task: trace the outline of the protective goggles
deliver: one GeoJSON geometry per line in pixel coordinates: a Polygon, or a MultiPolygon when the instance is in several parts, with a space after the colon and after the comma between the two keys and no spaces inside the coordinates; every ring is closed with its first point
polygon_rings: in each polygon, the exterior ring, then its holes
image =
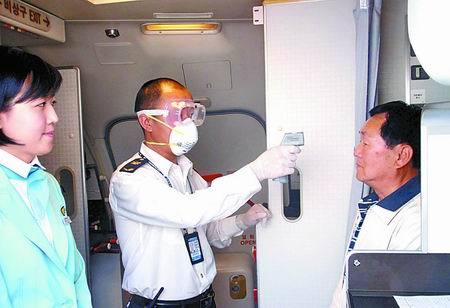
{"type": "Polygon", "coordinates": [[[196,126],[202,125],[205,119],[206,115],[206,109],[203,105],[196,103],[191,100],[173,100],[166,103],[163,109],[152,109],[142,110],[137,112],[137,116],[144,114],[148,116],[160,116],[164,117],[166,123],[173,127],[178,123],[180,123],[189,118],[193,121],[196,126]]]}

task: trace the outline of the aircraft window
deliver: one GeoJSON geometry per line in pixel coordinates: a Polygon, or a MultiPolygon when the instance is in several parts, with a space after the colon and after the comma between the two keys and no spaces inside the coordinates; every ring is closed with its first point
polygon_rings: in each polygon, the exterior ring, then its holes
{"type": "Polygon", "coordinates": [[[62,167],[56,171],[56,175],[61,187],[62,193],[64,197],[66,205],[66,211],[68,216],[73,219],[75,215],[75,196],[74,191],[75,193],[74,175],[73,171],[66,167],[62,167]]]}
{"type": "Polygon", "coordinates": [[[294,174],[288,176],[288,183],[283,186],[283,214],[286,219],[291,222],[297,221],[300,217],[302,212],[301,211],[301,184],[302,178],[301,173],[297,170],[295,170],[294,174]]]}

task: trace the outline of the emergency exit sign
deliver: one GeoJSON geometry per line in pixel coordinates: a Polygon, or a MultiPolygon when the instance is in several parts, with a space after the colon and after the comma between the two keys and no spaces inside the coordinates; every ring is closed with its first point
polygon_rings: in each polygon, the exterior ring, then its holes
{"type": "Polygon", "coordinates": [[[24,24],[42,31],[48,32],[51,27],[51,18],[45,12],[27,4],[19,0],[0,0],[0,15],[24,24]]]}

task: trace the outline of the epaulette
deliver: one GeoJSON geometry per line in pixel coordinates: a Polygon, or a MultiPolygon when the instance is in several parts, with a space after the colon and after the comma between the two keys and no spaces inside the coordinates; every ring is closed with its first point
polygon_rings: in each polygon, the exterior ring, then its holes
{"type": "Polygon", "coordinates": [[[147,160],[148,159],[139,157],[131,161],[125,165],[120,169],[120,172],[124,172],[131,173],[135,172],[136,170],[142,166],[147,163],[147,160]]]}

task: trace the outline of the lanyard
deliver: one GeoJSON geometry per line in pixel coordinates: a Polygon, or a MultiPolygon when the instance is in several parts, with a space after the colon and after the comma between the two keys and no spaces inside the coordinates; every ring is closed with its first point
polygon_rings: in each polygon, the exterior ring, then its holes
{"type": "MultiPolygon", "coordinates": [[[[150,166],[164,177],[167,183],[170,188],[174,188],[170,180],[167,176],[163,174],[161,170],[152,162],[140,152],[139,151],[139,156],[145,160],[150,166]]],[[[194,192],[190,181],[188,177],[187,178],[191,194],[194,192]]],[[[188,230],[185,228],[182,228],[183,235],[188,233],[188,230]]],[[[196,230],[198,229],[194,228],[194,232],[196,232],[196,230]]]]}
{"type": "MultiPolygon", "coordinates": [[[[164,177],[169,187],[173,188],[173,186],[170,180],[167,176],[163,174],[161,170],[152,162],[140,152],[139,151],[139,156],[145,160],[149,165],[164,177]]],[[[194,192],[190,181],[188,177],[187,178],[191,194],[194,192]]]]}
{"type": "MultiPolygon", "coordinates": [[[[186,246],[188,254],[190,258],[192,265],[199,263],[204,261],[204,259],[201,247],[199,236],[196,228],[193,228],[193,232],[191,233],[188,232],[187,228],[183,228],[181,229],[186,246]]],[[[147,158],[139,151],[139,156],[155,170],[162,175],[165,179],[169,187],[174,188],[169,178],[165,175],[162,172],[156,165],[147,158]]],[[[191,194],[193,193],[193,189],[188,177],[187,176],[187,180],[190,188],[191,194]]]]}

